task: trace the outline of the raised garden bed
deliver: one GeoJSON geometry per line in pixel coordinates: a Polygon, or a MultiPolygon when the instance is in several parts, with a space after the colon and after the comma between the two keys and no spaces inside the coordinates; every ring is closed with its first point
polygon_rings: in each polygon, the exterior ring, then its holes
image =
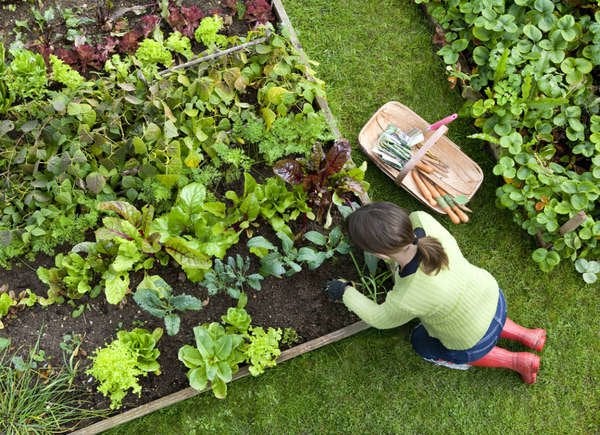
{"type": "MultiPolygon", "coordinates": [[[[8,315],[2,318],[4,326],[0,336],[11,339],[11,350],[25,355],[40,337],[39,348],[44,351],[42,367],[58,367],[62,362],[63,347],[80,340],[75,358],[79,363],[79,374],[76,381],[84,387],[83,399],[88,400],[93,408],[108,408],[109,400],[98,393],[94,379],[85,373],[90,364],[89,357],[93,351],[114,339],[117,331],[141,327],[151,330],[165,325],[161,319],[150,315],[134,302],[130,294],[119,304],[110,304],[104,296],[86,298],[73,305],[54,303],[46,307],[35,304],[32,308],[18,309],[13,307],[8,315]]],[[[246,309],[252,318],[252,325],[268,327],[293,328],[300,339],[277,359],[280,362],[365,329],[366,325],[361,322],[342,305],[329,302],[322,290],[327,279],[342,276],[357,280],[359,272],[348,255],[333,257],[314,270],[306,268],[289,278],[265,277],[260,291],[249,290],[246,309]]],[[[193,327],[206,322],[218,321],[228,308],[236,305],[236,301],[226,295],[209,296],[205,288],[189,280],[185,272],[171,263],[167,266],[156,266],[147,273],[160,275],[173,289],[173,293],[194,295],[204,301],[201,311],[189,311],[180,315],[181,323],[178,334],[171,336],[163,335],[159,342],[161,374],[141,378],[142,393],[139,398],[133,394],[128,394],[123,401],[122,407],[114,411],[115,416],[82,429],[80,433],[95,433],[169,405],[198,393],[189,387],[186,369],[178,359],[178,350],[185,344],[192,344],[194,340],[193,327]]],[[[48,289],[38,278],[36,271],[39,266],[50,268],[54,265],[54,257],[46,255],[39,255],[33,260],[19,255],[10,269],[2,270],[0,284],[14,296],[28,289],[37,296],[45,296],[48,289]]],[[[307,62],[281,3],[276,0],[273,4],[273,11],[279,22],[290,32],[289,37],[301,55],[302,61],[307,62]]],[[[294,233],[301,234],[311,230],[325,231],[323,222],[300,219],[289,224],[294,233]]],[[[316,96],[315,106],[323,112],[333,137],[340,137],[324,97],[316,96]]],[[[250,172],[259,182],[273,175],[269,165],[255,165],[250,172]]],[[[240,237],[240,242],[227,251],[227,256],[250,256],[244,238],[240,237]]],[[[220,194],[230,189],[241,194],[244,188],[243,181],[220,184],[220,194]]],[[[196,2],[203,5],[207,12],[219,8],[223,9],[236,2],[196,2]]],[[[274,241],[274,231],[266,225],[255,227],[253,236],[262,235],[274,241]]],[[[145,275],[141,270],[131,274],[129,287],[132,292],[145,275]]],[[[135,4],[127,5],[124,1],[116,11],[131,11],[135,4]]],[[[332,211],[334,223],[340,224],[341,218],[333,206],[332,211]]],[[[72,247],[67,242],[59,247],[58,251],[67,253],[72,247]]],[[[242,367],[234,379],[248,374],[247,367],[242,367]]],[[[246,28],[233,20],[230,30],[246,28]]],[[[258,259],[252,257],[252,269],[258,269],[258,259]]],[[[94,240],[91,232],[87,240],[94,240]]]]}

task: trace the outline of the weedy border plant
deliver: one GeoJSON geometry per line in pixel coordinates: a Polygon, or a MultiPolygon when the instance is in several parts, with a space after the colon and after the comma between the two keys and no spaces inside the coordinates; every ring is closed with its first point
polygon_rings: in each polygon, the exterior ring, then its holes
{"type": "Polygon", "coordinates": [[[23,359],[17,351],[11,352],[9,339],[0,348],[0,415],[0,432],[8,434],[33,433],[40,434],[63,432],[67,429],[75,429],[81,422],[91,418],[106,417],[108,410],[90,410],[81,397],[82,389],[74,383],[77,372],[77,364],[73,364],[72,353],[65,361],[64,367],[55,368],[49,365],[41,368],[40,360],[39,337],[37,342],[28,352],[27,358],[23,359]]]}

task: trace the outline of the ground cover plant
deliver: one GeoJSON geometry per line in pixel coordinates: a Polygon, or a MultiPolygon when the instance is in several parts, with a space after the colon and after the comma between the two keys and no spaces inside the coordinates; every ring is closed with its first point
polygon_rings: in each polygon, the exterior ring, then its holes
{"type": "MultiPolygon", "coordinates": [[[[45,33],[31,45],[21,34],[1,48],[3,107],[0,166],[3,172],[0,262],[3,267],[1,301],[2,335],[7,347],[31,345],[32,331],[44,330],[41,343],[49,360],[57,361],[61,337],[77,337],[81,368],[75,381],[85,386],[94,408],[115,410],[142,404],[189,385],[200,389],[209,384],[216,397],[225,398],[231,376],[245,363],[255,377],[274,365],[282,347],[317,337],[353,322],[355,317],[328,303],[321,289],[324,275],[356,270],[339,259],[350,251],[338,224],[369,186],[364,180],[365,166],[357,167],[350,157],[350,142],[334,138],[314,97],[324,95],[323,83],[312,76],[310,66],[302,60],[283,31],[273,25],[270,4],[253,0],[226,3],[217,11],[200,2],[204,13],[183,33],[174,26],[178,12],[189,18],[192,6],[174,2],[159,2],[160,15],[145,14],[133,22],[135,35],[120,34],[119,48],[127,41],[130,50],[107,51],[106,44],[86,47],[81,38],[66,47],[78,54],[78,60],[56,48],[58,43],[45,33]],[[174,67],[195,57],[211,59],[174,67]],[[221,50],[231,50],[228,56],[215,56],[221,50]],[[295,274],[293,287],[286,279],[295,274]]],[[[33,15],[46,31],[52,16],[33,15]]]]}
{"type": "Polygon", "coordinates": [[[516,222],[532,236],[536,236],[540,245],[531,255],[543,271],[549,271],[563,259],[596,260],[600,255],[600,226],[598,205],[600,178],[600,122],[598,100],[598,67],[600,63],[600,13],[596,2],[531,1],[469,2],[424,1],[420,1],[443,30],[440,36],[443,46],[438,52],[448,66],[452,80],[461,82],[464,94],[472,97],[462,108],[464,115],[471,116],[481,132],[472,136],[494,144],[498,149],[498,161],[493,174],[503,177],[505,184],[497,189],[497,202],[512,211],[516,222]],[[568,230],[562,227],[569,219],[584,215],[580,226],[568,230]]]}
{"type": "MultiPolygon", "coordinates": [[[[599,399],[595,386],[600,376],[595,360],[598,350],[597,325],[598,288],[585,284],[571,265],[563,261],[550,273],[543,273],[530,257],[536,243],[513,222],[511,211],[495,207],[495,191],[502,182],[492,172],[497,161],[483,144],[467,136],[478,132],[466,117],[460,117],[450,126],[449,137],[482,166],[485,181],[469,205],[474,211],[470,224],[455,226],[436,214],[457,238],[468,259],[494,273],[508,298],[510,314],[527,325],[543,325],[550,332],[537,385],[525,387],[517,377],[503,370],[473,369],[463,372],[442,369],[423,362],[411,349],[408,338],[411,325],[388,331],[370,330],[293,359],[271,370],[258,379],[247,378],[236,381],[225,403],[203,394],[109,431],[114,435],[150,431],[265,433],[494,433],[570,433],[585,434],[597,432],[599,399]]],[[[285,0],[286,10],[309,57],[319,62],[318,74],[327,84],[328,101],[345,137],[356,138],[363,125],[382,104],[394,99],[406,104],[427,120],[433,121],[458,111],[464,102],[457,90],[448,88],[445,66],[431,40],[435,30],[419,7],[411,1],[386,0],[379,2],[324,0],[307,1],[285,0]]],[[[424,207],[371,165],[367,172],[372,198],[390,200],[414,210],[424,207]]],[[[357,163],[365,158],[358,150],[352,156],[357,163]]]]}

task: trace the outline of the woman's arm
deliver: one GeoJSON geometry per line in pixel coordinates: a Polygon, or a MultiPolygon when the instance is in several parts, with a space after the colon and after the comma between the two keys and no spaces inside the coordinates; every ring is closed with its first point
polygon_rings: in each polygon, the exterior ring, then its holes
{"type": "Polygon", "coordinates": [[[389,299],[390,293],[384,303],[378,304],[367,297],[353,287],[348,285],[343,295],[343,301],[346,306],[367,324],[378,329],[388,329],[400,326],[406,323],[417,316],[405,309],[399,308],[397,304],[393,304],[389,299]]]}

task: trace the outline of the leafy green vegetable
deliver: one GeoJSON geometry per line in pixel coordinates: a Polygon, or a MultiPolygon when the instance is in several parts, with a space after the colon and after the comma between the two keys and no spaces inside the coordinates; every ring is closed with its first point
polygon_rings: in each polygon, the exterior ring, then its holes
{"type": "Polygon", "coordinates": [[[257,376],[263,373],[265,369],[276,365],[276,360],[281,353],[279,347],[279,343],[282,337],[282,332],[280,328],[273,328],[269,327],[265,333],[263,327],[253,327],[249,329],[250,341],[245,353],[247,362],[250,364],[249,371],[252,376],[257,376]]]}
{"type": "Polygon", "coordinates": [[[203,308],[202,301],[195,297],[187,294],[173,295],[171,286],[167,283],[158,275],[145,276],[138,286],[133,296],[133,298],[140,307],[154,316],[164,319],[165,327],[167,334],[171,336],[176,335],[179,331],[181,319],[177,313],[189,310],[197,311],[203,308]]]}
{"type": "Polygon", "coordinates": [[[9,76],[5,83],[14,99],[39,98],[46,92],[47,78],[46,69],[46,65],[41,55],[25,49],[19,49],[12,52],[13,58],[8,69],[9,76]]]}
{"type": "Polygon", "coordinates": [[[227,393],[227,383],[232,380],[232,375],[238,371],[241,363],[245,362],[250,364],[249,370],[255,376],[263,373],[265,368],[274,366],[277,358],[280,354],[279,345],[282,335],[281,329],[269,328],[266,333],[262,327],[251,327],[251,318],[244,308],[247,302],[247,296],[242,292],[236,307],[230,307],[222,319],[223,324],[216,322],[201,325],[194,328],[196,346],[185,345],[179,349],[178,357],[188,369],[187,375],[192,388],[201,391],[209,384],[216,398],[225,398],[227,393]]]}
{"type": "Polygon", "coordinates": [[[119,331],[116,339],[106,346],[95,350],[91,358],[92,366],[85,372],[95,378],[99,382],[98,391],[111,400],[110,408],[115,409],[121,407],[122,401],[129,391],[140,396],[141,392],[141,386],[138,379],[142,376],[146,376],[148,372],[160,373],[157,359],[160,353],[156,345],[162,334],[162,330],[158,328],[151,332],[141,328],[137,328],[131,331],[119,331]]]}
{"type": "Polygon", "coordinates": [[[217,33],[223,29],[223,18],[217,15],[214,16],[203,18],[200,23],[194,34],[196,41],[200,42],[209,48],[213,48],[217,47],[222,48],[227,44],[227,37],[217,33]]]}
{"type": "Polygon", "coordinates": [[[50,55],[49,59],[52,70],[51,79],[64,85],[71,90],[77,90],[86,80],[75,70],[54,55],[50,55]]]}
{"type": "Polygon", "coordinates": [[[199,391],[203,390],[209,382],[215,397],[222,399],[227,395],[227,383],[232,380],[232,375],[239,370],[239,365],[244,359],[244,355],[241,349],[243,342],[243,336],[236,334],[228,334],[223,326],[216,322],[193,328],[196,346],[185,345],[179,349],[178,357],[188,369],[187,375],[191,387],[199,391]]]}
{"type": "Polygon", "coordinates": [[[238,254],[234,257],[229,256],[225,263],[218,258],[214,260],[213,268],[206,273],[203,280],[200,284],[208,290],[209,295],[215,295],[221,292],[225,292],[232,298],[238,299],[244,290],[246,285],[255,290],[261,290],[261,281],[265,278],[258,273],[248,274],[250,266],[250,261],[248,257],[244,258],[238,254]]]}
{"type": "Polygon", "coordinates": [[[180,32],[176,31],[171,33],[164,43],[164,46],[170,50],[182,55],[188,60],[192,58],[193,56],[190,39],[186,36],[183,36],[180,32]]]}
{"type": "Polygon", "coordinates": [[[11,298],[9,294],[5,292],[1,292],[3,293],[0,293],[0,318],[1,318],[7,315],[10,308],[11,307],[17,304],[17,302],[11,298]]]}
{"type": "Polygon", "coordinates": [[[173,63],[172,55],[162,42],[157,41],[153,39],[147,38],[140,43],[136,51],[135,56],[145,65],[161,64],[167,67],[173,63]]]}

